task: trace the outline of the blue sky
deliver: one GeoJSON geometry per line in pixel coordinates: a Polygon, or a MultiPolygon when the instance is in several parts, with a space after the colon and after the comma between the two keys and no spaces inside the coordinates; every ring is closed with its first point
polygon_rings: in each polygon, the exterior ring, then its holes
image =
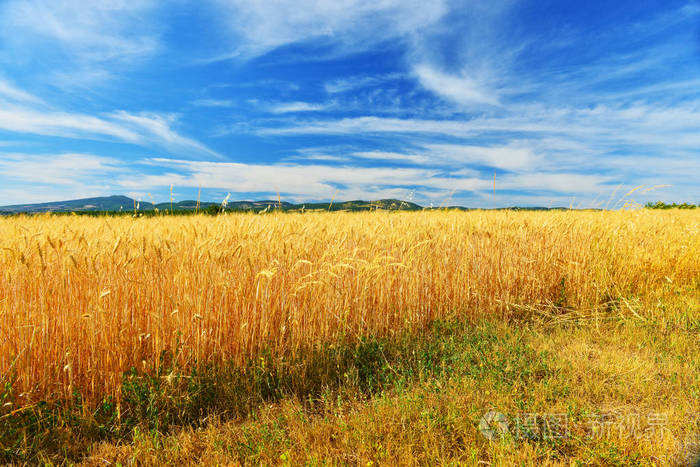
{"type": "Polygon", "coordinates": [[[400,198],[436,206],[446,202],[478,207],[521,205],[601,207],[641,185],[631,199],[700,202],[700,4],[696,1],[635,1],[399,0],[201,0],[197,2],[144,0],[1,0],[0,5],[0,205],[127,193],[145,201],[167,201],[173,184],[175,199],[193,199],[201,188],[204,200],[277,198],[294,201],[400,198]]]}

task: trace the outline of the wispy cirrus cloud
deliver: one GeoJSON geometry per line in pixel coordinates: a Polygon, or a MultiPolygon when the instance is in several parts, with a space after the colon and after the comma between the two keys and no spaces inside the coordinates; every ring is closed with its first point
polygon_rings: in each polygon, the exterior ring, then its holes
{"type": "Polygon", "coordinates": [[[118,158],[107,157],[86,153],[46,153],[42,154],[28,153],[0,153],[0,171],[4,183],[0,187],[0,205],[22,204],[36,202],[45,202],[68,199],[110,195],[122,189],[112,184],[114,177],[128,174],[131,168],[118,158]]]}
{"type": "Polygon", "coordinates": [[[88,154],[74,154],[70,153],[54,154],[32,154],[11,153],[7,154],[0,154],[0,170],[7,179],[35,185],[39,184],[58,185],[78,185],[83,183],[87,180],[94,184],[99,179],[106,179],[118,171],[124,170],[124,164],[118,159],[88,154]]]}
{"type": "MultiPolygon", "coordinates": [[[[374,197],[391,194],[404,198],[408,197],[410,192],[416,193],[417,200],[428,203],[436,199],[443,199],[456,192],[464,196],[465,191],[487,200],[493,185],[492,176],[481,176],[468,170],[448,171],[428,167],[410,168],[357,166],[353,165],[297,164],[293,163],[255,164],[175,160],[156,158],[148,160],[148,164],[161,167],[165,173],[158,175],[147,175],[118,179],[117,183],[129,190],[149,190],[174,184],[181,187],[193,187],[204,186],[234,193],[258,193],[272,195],[278,192],[289,198],[297,200],[313,200],[328,199],[337,189],[345,199],[374,197]]],[[[498,183],[499,190],[525,190],[551,194],[563,191],[570,196],[578,194],[587,196],[608,192],[615,177],[606,175],[557,172],[534,172],[525,174],[513,173],[499,178],[498,183]]]]}
{"type": "Polygon", "coordinates": [[[47,0],[7,0],[0,8],[0,35],[11,45],[22,47],[29,45],[42,48],[54,48],[58,45],[70,58],[81,61],[96,62],[103,62],[115,60],[128,60],[153,53],[158,48],[157,31],[153,24],[147,17],[159,4],[153,0],[109,1],[86,2],[75,0],[65,0],[58,2],[47,0]]]}
{"type": "Polygon", "coordinates": [[[278,191],[297,198],[317,199],[332,195],[333,191],[341,185],[351,190],[360,186],[368,186],[382,187],[411,184],[437,173],[423,169],[397,168],[383,168],[371,167],[360,169],[356,167],[343,167],[314,164],[255,164],[177,160],[155,158],[149,160],[152,165],[169,169],[167,174],[126,179],[119,181],[126,187],[135,189],[151,186],[165,186],[173,183],[179,186],[204,186],[229,190],[236,193],[256,192],[272,193],[278,191]]]}
{"type": "Polygon", "coordinates": [[[232,100],[228,99],[198,99],[191,101],[191,105],[198,107],[210,107],[214,108],[218,107],[223,108],[231,107],[235,104],[232,100]]]}
{"type": "Polygon", "coordinates": [[[114,122],[107,119],[84,114],[35,109],[15,106],[0,109],[0,129],[11,132],[64,137],[69,138],[103,138],[107,137],[135,144],[141,140],[141,136],[136,132],[126,126],[114,122]]]}
{"type": "Polygon", "coordinates": [[[536,154],[531,147],[514,145],[508,146],[485,146],[450,144],[428,144],[426,149],[430,159],[438,163],[442,163],[466,165],[480,165],[512,171],[520,171],[537,170],[542,157],[536,154]]]}
{"type": "Polygon", "coordinates": [[[222,156],[196,140],[184,136],[175,131],[173,127],[179,116],[171,114],[143,113],[135,114],[124,111],[117,111],[108,116],[109,118],[123,123],[127,128],[131,128],[137,131],[144,142],[160,145],[174,152],[193,151],[200,154],[221,158],[222,156]]]}
{"type": "Polygon", "coordinates": [[[71,139],[118,141],[138,145],[164,148],[177,154],[187,153],[220,158],[219,154],[198,141],[180,134],[175,128],[178,118],[178,114],[149,112],[130,112],[122,110],[92,114],[59,110],[45,101],[1,79],[0,81],[0,131],[12,133],[54,136],[71,139]]]}
{"type": "Polygon", "coordinates": [[[442,97],[458,104],[466,106],[475,105],[499,105],[499,99],[493,90],[487,89],[483,79],[480,81],[467,75],[453,75],[444,73],[427,65],[418,65],[413,69],[421,85],[442,97]]]}
{"type": "Polygon", "coordinates": [[[376,87],[392,81],[406,78],[406,75],[402,73],[390,73],[376,76],[364,75],[358,75],[336,79],[329,81],[324,84],[324,88],[327,93],[332,94],[346,93],[346,92],[369,87],[376,87]]]}
{"type": "Polygon", "coordinates": [[[284,45],[324,39],[332,46],[348,51],[365,49],[389,39],[409,35],[438,21],[448,10],[446,0],[385,0],[377,2],[368,2],[361,0],[332,1],[292,0],[277,0],[261,3],[238,0],[215,0],[218,10],[234,34],[231,56],[257,56],[284,45]]]}
{"type": "Polygon", "coordinates": [[[3,99],[19,103],[44,104],[42,99],[27,92],[4,80],[0,76],[0,99],[3,99]]]}
{"type": "Polygon", "coordinates": [[[203,154],[220,158],[219,154],[193,139],[182,136],[172,128],[177,116],[148,113],[133,114],[125,111],[120,111],[98,116],[16,106],[11,106],[0,109],[0,130],[17,133],[53,136],[74,139],[103,140],[112,140],[140,145],[162,147],[177,153],[203,154]]]}
{"type": "MultiPolygon", "coordinates": [[[[539,170],[538,164],[543,158],[536,153],[534,148],[526,143],[516,144],[509,146],[478,146],[466,144],[443,144],[433,143],[426,144],[406,152],[388,151],[363,151],[351,152],[339,158],[328,154],[314,153],[301,155],[295,159],[310,161],[315,160],[334,160],[347,162],[354,161],[361,164],[370,161],[375,164],[404,164],[448,171],[454,171],[459,169],[462,174],[466,173],[464,167],[488,167],[511,171],[539,170]]],[[[476,169],[471,174],[479,174],[476,169]]]]}
{"type": "Polygon", "coordinates": [[[66,99],[68,93],[76,92],[80,97],[83,93],[107,89],[124,79],[127,73],[147,65],[148,61],[163,51],[161,37],[164,31],[160,16],[156,14],[163,4],[154,0],[113,1],[47,0],[7,0],[0,3],[0,41],[1,45],[0,64],[14,72],[10,74],[16,81],[21,79],[49,92],[66,99]],[[40,67],[42,72],[35,73],[40,67]]]}
{"type": "Polygon", "coordinates": [[[546,136],[551,135],[568,135],[575,139],[595,136],[600,141],[610,143],[650,144],[689,147],[698,143],[700,137],[695,130],[696,122],[700,121],[700,101],[671,106],[640,104],[629,106],[616,106],[600,105],[593,107],[551,107],[539,105],[513,106],[502,114],[434,120],[390,118],[370,116],[345,118],[336,120],[296,120],[280,126],[272,126],[258,130],[262,134],[277,135],[314,134],[341,135],[345,134],[420,133],[466,138],[485,133],[517,133],[546,136]]]}
{"type": "Polygon", "coordinates": [[[326,110],[332,107],[333,103],[313,103],[297,101],[295,102],[288,102],[273,104],[269,107],[270,112],[277,114],[295,113],[304,112],[314,112],[326,110]]]}

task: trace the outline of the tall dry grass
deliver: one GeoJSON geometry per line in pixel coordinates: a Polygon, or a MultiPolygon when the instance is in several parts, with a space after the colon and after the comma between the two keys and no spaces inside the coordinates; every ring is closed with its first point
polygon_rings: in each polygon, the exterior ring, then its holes
{"type": "Polygon", "coordinates": [[[67,398],[76,389],[87,402],[96,403],[106,394],[118,396],[122,375],[128,368],[153,369],[165,352],[175,352],[178,365],[230,362],[242,364],[265,347],[274,356],[290,356],[308,347],[369,333],[382,334],[426,324],[433,319],[533,312],[556,314],[570,310],[631,313],[643,320],[656,310],[650,304],[664,284],[697,287],[700,271],[700,214],[693,211],[573,212],[440,212],[406,213],[331,213],[166,217],[145,219],[36,216],[0,219],[0,371],[2,382],[12,381],[21,406],[42,399],[67,398]]]}

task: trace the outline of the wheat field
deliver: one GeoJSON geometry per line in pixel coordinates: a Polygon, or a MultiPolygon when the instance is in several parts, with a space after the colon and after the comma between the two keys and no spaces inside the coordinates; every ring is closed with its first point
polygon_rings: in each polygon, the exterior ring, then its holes
{"type": "MultiPolygon", "coordinates": [[[[96,404],[108,394],[119,399],[121,375],[131,368],[152,372],[170,354],[180,369],[195,364],[229,362],[242,365],[265,348],[273,358],[286,358],[309,348],[364,335],[389,335],[400,330],[420,328],[437,319],[537,314],[551,317],[603,313],[625,313],[644,319],[661,311],[653,306],[665,284],[698,286],[700,250],[700,215],[693,211],[652,212],[641,210],[617,212],[470,212],[251,214],[151,218],[58,216],[48,215],[0,219],[0,372],[4,384],[12,386],[15,407],[28,406],[41,400],[64,400],[77,391],[87,403],[96,404]]],[[[665,311],[662,320],[683,320],[683,313],[665,311]]]]}

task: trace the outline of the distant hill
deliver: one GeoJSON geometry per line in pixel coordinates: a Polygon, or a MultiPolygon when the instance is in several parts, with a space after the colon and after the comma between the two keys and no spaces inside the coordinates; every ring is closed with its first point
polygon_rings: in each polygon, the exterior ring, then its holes
{"type": "Polygon", "coordinates": [[[342,202],[326,203],[307,203],[300,205],[296,205],[296,209],[302,208],[306,210],[325,210],[340,211],[352,211],[373,210],[377,209],[384,210],[423,210],[422,206],[411,202],[394,199],[381,199],[383,200],[370,201],[358,200],[342,202]]]}
{"type": "Polygon", "coordinates": [[[5,206],[0,207],[0,211],[8,213],[27,213],[50,212],[68,212],[91,211],[118,211],[122,209],[126,210],[133,209],[134,200],[125,196],[111,196],[107,197],[88,198],[75,200],[59,201],[46,203],[28,204],[5,206]]]}
{"type": "MultiPolygon", "coordinates": [[[[121,211],[132,212],[137,205],[139,211],[151,211],[157,209],[161,211],[171,210],[180,211],[192,211],[196,209],[198,204],[196,200],[187,200],[174,203],[162,203],[154,204],[142,201],[138,202],[131,198],[124,196],[111,196],[107,197],[90,198],[43,203],[0,206],[0,213],[8,214],[25,213],[66,212],[117,212],[121,211]]],[[[307,211],[322,210],[343,211],[356,211],[380,209],[385,210],[419,210],[424,209],[415,203],[393,199],[383,199],[385,200],[369,201],[358,200],[352,201],[328,203],[313,203],[293,204],[288,202],[273,200],[247,201],[232,201],[227,204],[227,211],[257,211],[279,209],[286,211],[307,211]]],[[[199,210],[215,209],[219,207],[221,203],[209,202],[199,202],[199,210]]]]}
{"type": "MultiPolygon", "coordinates": [[[[32,204],[26,204],[6,206],[0,206],[0,214],[37,213],[53,212],[60,213],[78,213],[133,212],[136,206],[139,211],[147,213],[157,210],[161,212],[173,210],[176,214],[194,211],[198,207],[198,202],[194,200],[188,200],[171,203],[167,202],[154,204],[144,201],[139,202],[125,196],[102,197],[32,204]]],[[[227,204],[226,210],[244,212],[249,211],[258,212],[277,209],[285,211],[357,211],[380,210],[399,211],[436,210],[441,208],[425,208],[413,202],[391,199],[383,199],[374,201],[368,201],[360,200],[317,203],[307,203],[295,204],[287,202],[274,200],[244,201],[232,201],[227,204]]],[[[221,202],[199,202],[199,210],[212,213],[220,211],[221,202]]],[[[519,207],[497,208],[497,209],[537,211],[542,210],[565,210],[569,208],[557,207],[519,207]]],[[[450,206],[443,209],[466,211],[474,209],[461,206],[450,206]]]]}

